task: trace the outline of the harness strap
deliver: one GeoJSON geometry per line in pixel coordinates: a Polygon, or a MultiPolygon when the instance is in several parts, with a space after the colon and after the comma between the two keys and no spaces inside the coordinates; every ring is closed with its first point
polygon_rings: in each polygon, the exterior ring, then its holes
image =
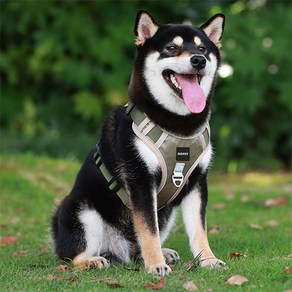
{"type": "MultiPolygon", "coordinates": [[[[155,124],[142,112],[136,108],[133,104],[129,104],[125,112],[130,115],[133,121],[132,126],[133,130],[137,137],[141,139],[153,152],[158,160],[162,171],[162,180],[158,189],[158,207],[159,209],[163,207],[174,200],[180,192],[188,180],[189,177],[193,171],[197,166],[206,152],[210,141],[210,131],[209,124],[203,131],[192,138],[187,139],[178,137],[168,133],[155,124]],[[191,140],[194,145],[196,152],[193,156],[194,161],[189,162],[189,168],[186,174],[180,178],[178,183],[173,183],[177,180],[175,169],[171,169],[166,165],[164,157],[161,153],[164,149],[158,150],[162,146],[164,142],[168,137],[173,145],[179,146],[177,140],[191,140]],[[174,171],[174,175],[172,177],[173,184],[165,188],[161,194],[160,192],[164,187],[168,177],[168,173],[174,171]]],[[[102,161],[99,155],[99,148],[97,144],[96,148],[96,152],[94,156],[97,166],[104,176],[108,183],[108,187],[117,194],[123,203],[130,209],[130,202],[129,197],[125,189],[119,185],[115,177],[112,176],[102,161]]],[[[164,155],[169,156],[173,155],[164,152],[164,155]]],[[[175,163],[178,164],[185,164],[183,163],[175,163]]]]}
{"type": "Polygon", "coordinates": [[[129,208],[130,208],[130,202],[128,196],[128,195],[123,187],[120,186],[117,181],[115,177],[113,177],[105,166],[101,159],[99,155],[97,156],[96,163],[97,167],[98,167],[106,180],[107,180],[109,189],[116,193],[125,205],[129,208]]]}

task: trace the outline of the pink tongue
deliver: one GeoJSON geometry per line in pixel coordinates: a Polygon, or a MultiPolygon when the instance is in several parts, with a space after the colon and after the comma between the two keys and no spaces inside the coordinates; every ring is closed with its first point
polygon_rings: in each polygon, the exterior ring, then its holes
{"type": "Polygon", "coordinates": [[[175,73],[176,80],[177,80],[181,87],[182,91],[182,95],[185,103],[190,112],[197,114],[202,112],[204,110],[206,103],[206,99],[203,91],[199,84],[197,79],[196,76],[191,77],[186,75],[178,74],[175,73]]]}

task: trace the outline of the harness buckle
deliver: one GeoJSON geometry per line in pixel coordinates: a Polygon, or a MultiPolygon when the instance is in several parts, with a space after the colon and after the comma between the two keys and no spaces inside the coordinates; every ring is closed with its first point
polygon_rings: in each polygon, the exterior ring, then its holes
{"type": "Polygon", "coordinates": [[[183,184],[184,179],[183,170],[185,166],[185,163],[176,163],[173,173],[172,177],[172,181],[174,185],[178,188],[183,184]]]}

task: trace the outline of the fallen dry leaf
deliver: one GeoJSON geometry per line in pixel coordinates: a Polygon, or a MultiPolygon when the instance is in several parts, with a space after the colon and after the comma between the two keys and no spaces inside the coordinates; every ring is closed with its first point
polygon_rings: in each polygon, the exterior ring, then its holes
{"type": "Polygon", "coordinates": [[[156,284],[152,283],[147,283],[142,286],[145,288],[146,288],[154,290],[159,290],[164,288],[165,286],[165,278],[161,278],[159,283],[156,284]]]}
{"type": "Polygon", "coordinates": [[[279,225],[278,221],[274,220],[271,220],[267,222],[266,225],[266,226],[271,227],[275,227],[279,225]]]}
{"type": "Polygon", "coordinates": [[[72,268],[66,265],[62,265],[62,264],[58,266],[57,269],[59,271],[71,271],[72,269],[72,268]]]}
{"type": "Polygon", "coordinates": [[[208,234],[216,234],[220,232],[220,228],[218,226],[211,228],[208,232],[208,234]]]}
{"type": "Polygon", "coordinates": [[[4,225],[1,224],[0,226],[0,230],[6,228],[8,226],[4,225]]]}
{"type": "Polygon", "coordinates": [[[242,257],[248,257],[244,254],[239,253],[235,252],[231,252],[229,256],[230,260],[232,259],[236,259],[242,257]]]}
{"type": "Polygon", "coordinates": [[[53,278],[55,278],[53,274],[49,274],[46,278],[46,280],[51,281],[55,279],[53,278]]]}
{"type": "Polygon", "coordinates": [[[13,236],[9,235],[2,239],[1,244],[1,245],[5,245],[14,244],[17,242],[17,238],[13,236]]]}
{"type": "Polygon", "coordinates": [[[228,200],[233,200],[234,199],[234,195],[232,191],[227,191],[225,194],[225,198],[228,200]]]}
{"type": "Polygon", "coordinates": [[[275,206],[282,207],[286,205],[288,200],[287,196],[282,196],[280,197],[279,197],[275,199],[268,199],[264,201],[264,206],[267,207],[271,207],[275,206]]]}
{"type": "Polygon", "coordinates": [[[249,202],[249,197],[248,193],[243,193],[245,194],[242,194],[240,198],[240,202],[245,203],[249,202]]]}
{"type": "Polygon", "coordinates": [[[283,272],[287,274],[292,274],[292,268],[290,267],[286,267],[283,272]]]}
{"type": "Polygon", "coordinates": [[[183,288],[187,290],[188,291],[197,291],[198,289],[197,284],[192,281],[187,281],[183,286],[183,288]]]}
{"type": "Polygon", "coordinates": [[[193,262],[189,264],[186,269],[187,273],[189,271],[197,265],[193,262]]]}
{"type": "Polygon", "coordinates": [[[213,204],[212,207],[212,209],[217,210],[225,209],[226,207],[227,206],[223,203],[216,203],[218,204],[213,204]]]}
{"type": "Polygon", "coordinates": [[[80,278],[80,276],[74,275],[68,278],[63,278],[63,280],[67,281],[71,281],[71,282],[75,281],[80,278]]]}
{"type": "Polygon", "coordinates": [[[241,275],[237,274],[238,275],[235,275],[229,278],[225,283],[225,284],[230,285],[234,285],[241,286],[243,283],[248,282],[248,279],[245,277],[241,275]]]}
{"type": "Polygon", "coordinates": [[[246,193],[245,193],[241,196],[240,200],[242,203],[246,203],[249,202],[250,199],[248,194],[246,193]]]}
{"type": "Polygon", "coordinates": [[[253,229],[259,230],[263,230],[263,227],[257,224],[251,223],[249,226],[253,229]]]}

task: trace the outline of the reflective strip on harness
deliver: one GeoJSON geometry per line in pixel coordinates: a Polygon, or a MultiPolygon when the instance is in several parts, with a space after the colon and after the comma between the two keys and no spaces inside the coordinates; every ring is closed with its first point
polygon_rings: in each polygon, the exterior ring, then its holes
{"type": "MultiPolygon", "coordinates": [[[[130,114],[133,121],[132,128],[137,137],[154,153],[159,163],[162,174],[162,178],[157,191],[157,205],[159,209],[172,202],[178,195],[187,182],[190,176],[194,170],[201,161],[207,150],[210,142],[210,130],[209,125],[198,134],[192,137],[186,138],[178,137],[163,130],[152,122],[147,116],[135,107],[131,107],[130,114]]],[[[117,193],[124,204],[128,207],[130,206],[129,197],[127,193],[123,187],[119,186],[115,179],[111,175],[99,158],[98,157],[96,163],[100,165],[100,169],[109,184],[109,188],[117,193]]]]}

